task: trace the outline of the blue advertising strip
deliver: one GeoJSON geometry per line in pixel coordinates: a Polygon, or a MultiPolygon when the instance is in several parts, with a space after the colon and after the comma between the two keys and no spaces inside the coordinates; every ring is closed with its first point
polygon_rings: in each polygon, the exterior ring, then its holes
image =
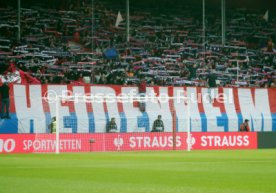
{"type": "Polygon", "coordinates": [[[95,133],[95,127],[94,114],[91,112],[88,113],[89,123],[89,133],[95,133]]]}
{"type": "Polygon", "coordinates": [[[276,114],[271,113],[273,114],[271,114],[272,118],[272,131],[276,131],[276,114]]]}
{"type": "Polygon", "coordinates": [[[14,134],[18,133],[18,125],[21,123],[18,123],[18,121],[17,117],[15,113],[10,113],[10,119],[0,119],[0,134],[14,134]]]}
{"type": "Polygon", "coordinates": [[[34,122],[32,118],[30,121],[30,132],[29,133],[33,134],[34,132],[34,122]]]}
{"type": "Polygon", "coordinates": [[[239,127],[243,122],[244,121],[243,118],[242,114],[240,113],[237,114],[238,118],[238,127],[237,131],[239,131],[239,127]]]}
{"type": "Polygon", "coordinates": [[[120,132],[122,133],[126,133],[127,131],[128,126],[127,125],[127,120],[126,116],[124,112],[121,112],[120,115],[121,121],[121,125],[120,132]]]}
{"type": "Polygon", "coordinates": [[[141,128],[145,128],[146,133],[147,132],[150,132],[151,129],[149,123],[149,118],[147,113],[145,111],[144,113],[143,111],[142,116],[138,117],[138,127],[141,128]]]}
{"type": "Polygon", "coordinates": [[[202,126],[202,130],[201,131],[203,132],[207,132],[207,118],[205,113],[200,113],[201,120],[202,126]]]}
{"type": "Polygon", "coordinates": [[[228,117],[226,113],[222,113],[222,116],[217,117],[217,125],[221,127],[224,127],[224,132],[228,132],[229,131],[228,124],[228,117]]]}
{"type": "Polygon", "coordinates": [[[60,127],[68,128],[72,128],[72,133],[77,133],[78,121],[76,114],[77,113],[70,113],[70,116],[64,116],[63,119],[63,127],[61,122],[60,124],[60,127]]]}

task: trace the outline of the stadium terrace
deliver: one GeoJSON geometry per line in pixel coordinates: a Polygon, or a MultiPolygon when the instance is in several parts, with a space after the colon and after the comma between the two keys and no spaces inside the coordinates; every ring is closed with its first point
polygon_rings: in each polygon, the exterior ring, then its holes
{"type": "MultiPolygon", "coordinates": [[[[65,2],[56,5],[56,9],[47,10],[49,5],[36,6],[30,3],[29,8],[22,8],[21,19],[21,37],[19,43],[17,39],[17,23],[11,15],[16,15],[16,9],[12,7],[3,7],[1,11],[0,44],[1,81],[6,82],[23,84],[27,83],[56,84],[100,84],[135,85],[139,83],[141,79],[145,79],[148,85],[173,86],[206,86],[206,79],[211,70],[216,74],[218,86],[245,87],[275,87],[275,71],[276,57],[274,45],[275,41],[275,16],[271,13],[266,17],[265,12],[255,11],[244,9],[229,8],[227,18],[226,44],[221,46],[220,27],[218,23],[220,16],[215,14],[214,7],[206,7],[206,45],[202,46],[202,34],[201,11],[198,6],[193,4],[189,7],[179,4],[179,9],[169,9],[163,8],[161,13],[152,8],[132,7],[130,27],[130,41],[126,43],[125,25],[126,21],[126,16],[124,12],[125,7],[118,4],[114,9],[114,2],[108,1],[102,2],[98,1],[93,5],[95,14],[91,15],[91,5],[86,0],[82,5],[72,1],[69,6],[65,2]],[[121,9],[123,20],[116,28],[115,26],[117,15],[121,9]],[[59,5],[64,9],[59,9],[59,5]]],[[[159,4],[171,5],[169,2],[159,4]]]]}

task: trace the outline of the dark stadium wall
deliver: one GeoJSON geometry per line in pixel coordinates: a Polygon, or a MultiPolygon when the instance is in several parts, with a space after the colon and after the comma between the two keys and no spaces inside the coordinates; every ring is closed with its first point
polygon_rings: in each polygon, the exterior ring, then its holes
{"type": "MultiPolygon", "coordinates": [[[[276,132],[258,132],[258,148],[276,148],[276,132]]],[[[275,122],[274,124],[276,124],[275,122]]]]}
{"type": "MultiPolygon", "coordinates": [[[[135,7],[136,6],[140,6],[138,7],[144,6],[155,7],[160,8],[177,7],[185,5],[194,5],[200,7],[201,7],[202,1],[203,0],[130,0],[131,5],[135,7]]],[[[245,8],[263,10],[269,9],[272,10],[276,10],[276,1],[272,0],[227,0],[226,2],[227,8],[245,8]]],[[[40,0],[39,4],[43,4],[50,7],[65,8],[68,3],[73,2],[81,2],[81,0],[40,0]]],[[[220,0],[206,0],[206,6],[211,7],[218,6],[219,9],[220,5],[220,0]]],[[[26,7],[30,6],[34,4],[38,4],[37,0],[21,0],[22,2],[22,7],[26,7]]],[[[123,8],[125,5],[125,0],[101,0],[101,2],[105,2],[103,1],[114,3],[114,5],[121,5],[123,8]]],[[[14,0],[10,1],[0,1],[0,6],[10,6],[8,5],[16,6],[17,4],[17,0],[14,0]]]]}

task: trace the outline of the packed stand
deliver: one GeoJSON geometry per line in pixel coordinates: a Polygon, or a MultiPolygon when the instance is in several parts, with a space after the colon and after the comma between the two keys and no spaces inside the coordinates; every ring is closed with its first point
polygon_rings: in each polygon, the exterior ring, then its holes
{"type": "Polygon", "coordinates": [[[202,27],[200,10],[188,7],[162,13],[151,12],[135,9],[131,10],[130,42],[126,44],[125,19],[118,28],[114,26],[118,12],[108,3],[95,2],[93,17],[91,7],[84,0],[81,5],[75,6],[70,4],[69,10],[42,8],[40,5],[21,10],[21,42],[17,41],[16,9],[10,8],[1,8],[0,25],[0,70],[2,82],[56,84],[108,84],[127,85],[138,84],[141,79],[145,79],[148,85],[205,86],[207,77],[211,73],[216,74],[218,86],[235,86],[276,87],[276,53],[273,42],[276,42],[276,21],[273,14],[267,22],[261,17],[262,13],[253,13],[249,10],[239,9],[232,10],[227,16],[226,35],[226,45],[222,47],[220,34],[221,30],[220,15],[215,15],[210,11],[207,15],[206,43],[203,47],[202,38],[202,27]]]}

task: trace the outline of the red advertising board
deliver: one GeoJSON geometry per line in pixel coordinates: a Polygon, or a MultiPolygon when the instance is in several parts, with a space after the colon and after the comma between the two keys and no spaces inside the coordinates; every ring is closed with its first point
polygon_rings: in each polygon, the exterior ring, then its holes
{"type": "MultiPolygon", "coordinates": [[[[108,134],[103,133],[99,134],[60,134],[60,152],[84,152],[95,151],[99,152],[110,151],[130,151],[163,150],[170,150],[174,149],[179,150],[183,150],[187,149],[187,133],[177,133],[174,138],[173,133],[120,133],[108,134]]],[[[191,135],[192,149],[197,150],[220,149],[253,149],[257,148],[257,133],[254,132],[250,133],[245,133],[229,132],[225,133],[211,132],[207,133],[197,132],[199,133],[193,132],[191,135]]],[[[0,153],[32,153],[55,152],[56,143],[54,134],[8,134],[6,135],[0,135],[0,153]]]]}
{"type": "Polygon", "coordinates": [[[175,137],[175,142],[174,140],[174,136],[170,133],[128,133],[126,134],[111,134],[106,136],[106,139],[108,143],[109,141],[111,145],[105,144],[106,145],[106,149],[104,150],[111,151],[119,151],[117,150],[126,151],[132,151],[143,150],[141,151],[150,150],[172,150],[174,147],[174,142],[175,144],[175,149],[178,150],[182,150],[187,148],[186,141],[186,133],[177,133],[175,137]]]}
{"type": "Polygon", "coordinates": [[[214,150],[219,149],[256,149],[257,147],[257,133],[255,132],[221,132],[193,132],[192,135],[192,140],[193,144],[192,148],[198,150],[205,150],[205,149],[209,150],[214,149],[214,150]]]}

